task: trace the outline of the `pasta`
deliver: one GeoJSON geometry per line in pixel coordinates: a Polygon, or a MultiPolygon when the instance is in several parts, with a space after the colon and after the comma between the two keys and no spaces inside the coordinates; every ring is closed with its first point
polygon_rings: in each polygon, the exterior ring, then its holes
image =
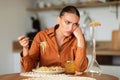
{"type": "Polygon", "coordinates": [[[59,66],[53,66],[49,67],[43,66],[41,67],[36,69],[36,70],[41,71],[60,71],[64,69],[59,66]]]}

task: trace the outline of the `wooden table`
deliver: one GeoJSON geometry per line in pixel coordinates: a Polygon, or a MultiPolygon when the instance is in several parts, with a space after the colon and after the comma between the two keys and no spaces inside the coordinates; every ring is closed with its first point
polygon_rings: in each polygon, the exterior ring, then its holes
{"type": "Polygon", "coordinates": [[[84,74],[80,76],[82,76],[95,78],[97,80],[119,80],[119,78],[115,76],[107,74],[102,74],[100,75],[96,74],[84,73],[84,74]]]}
{"type": "MultiPolygon", "coordinates": [[[[80,76],[89,77],[96,78],[96,80],[119,80],[116,76],[105,74],[101,74],[100,76],[95,74],[94,75],[93,77],[91,74],[85,73],[80,76]]],[[[0,75],[0,80],[22,80],[27,78],[29,77],[20,76],[20,73],[14,73],[10,74],[0,75]]]]}

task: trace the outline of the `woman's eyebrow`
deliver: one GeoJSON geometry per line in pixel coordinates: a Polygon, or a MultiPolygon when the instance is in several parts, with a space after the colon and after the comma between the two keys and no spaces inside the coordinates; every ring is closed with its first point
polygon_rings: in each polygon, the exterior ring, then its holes
{"type": "MultiPolygon", "coordinates": [[[[66,19],[64,20],[67,21],[70,23],[72,23],[72,22],[66,19]]],[[[74,23],[72,24],[78,24],[78,22],[74,23]]]]}

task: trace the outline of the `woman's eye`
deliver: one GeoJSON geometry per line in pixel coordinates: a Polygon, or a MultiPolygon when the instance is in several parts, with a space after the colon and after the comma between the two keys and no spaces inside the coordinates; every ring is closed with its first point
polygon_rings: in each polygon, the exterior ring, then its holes
{"type": "Polygon", "coordinates": [[[80,24],[77,23],[72,26],[75,27],[76,27],[80,24]]]}
{"type": "Polygon", "coordinates": [[[69,21],[65,21],[65,24],[70,24],[70,22],[69,21]]]}

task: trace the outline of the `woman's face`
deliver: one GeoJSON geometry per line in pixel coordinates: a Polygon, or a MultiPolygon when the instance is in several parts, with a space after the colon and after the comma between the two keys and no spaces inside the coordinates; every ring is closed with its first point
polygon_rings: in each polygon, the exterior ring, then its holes
{"type": "Polygon", "coordinates": [[[79,18],[76,14],[70,13],[65,13],[64,15],[58,18],[58,22],[60,26],[59,28],[63,35],[66,36],[70,36],[73,32],[79,25],[78,22],[79,22],[79,18]]]}

